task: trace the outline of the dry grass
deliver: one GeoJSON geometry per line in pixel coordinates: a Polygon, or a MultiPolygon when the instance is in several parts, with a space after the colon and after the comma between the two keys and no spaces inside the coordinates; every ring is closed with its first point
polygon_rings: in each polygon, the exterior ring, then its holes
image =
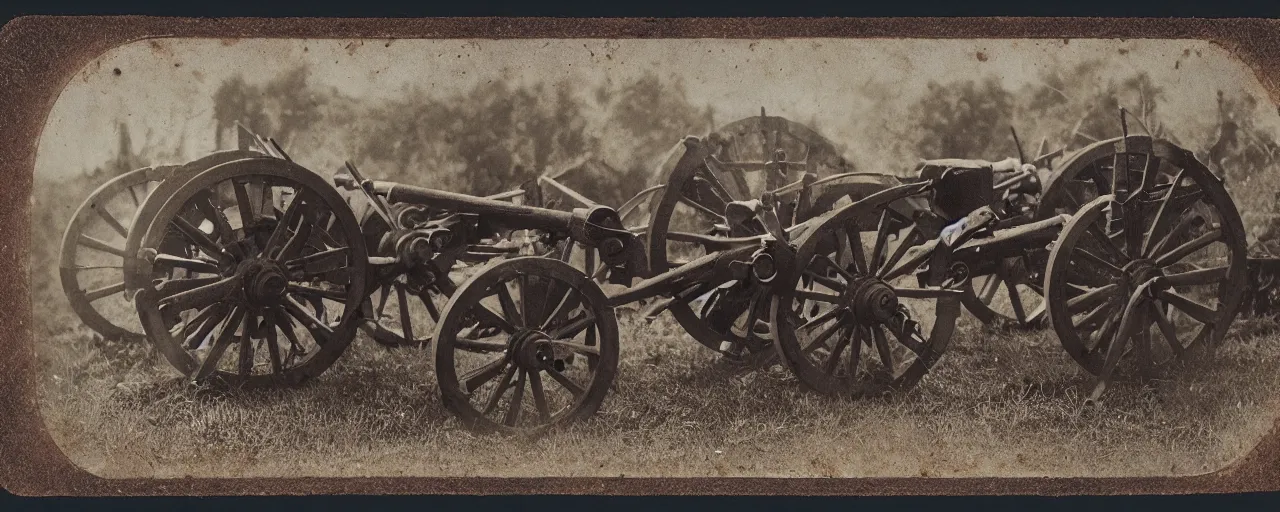
{"type": "Polygon", "coordinates": [[[109,477],[442,475],[527,476],[1029,476],[1193,474],[1214,470],[1247,452],[1271,426],[1279,400],[1270,391],[1280,385],[1280,346],[1270,322],[1239,322],[1229,342],[1211,361],[1187,368],[1165,381],[1117,383],[1098,407],[1081,405],[1092,381],[1060,350],[1051,332],[1023,335],[989,333],[965,320],[946,358],[918,389],[884,400],[842,401],[805,393],[782,368],[746,372],[719,361],[666,320],[648,326],[623,317],[623,352],[619,378],[598,417],[534,441],[468,433],[441,407],[427,351],[386,349],[361,337],[333,369],[303,388],[218,394],[183,387],[151,347],[99,342],[64,309],[52,308],[39,314],[42,411],[56,441],[73,461],[94,473],[109,477]]]}

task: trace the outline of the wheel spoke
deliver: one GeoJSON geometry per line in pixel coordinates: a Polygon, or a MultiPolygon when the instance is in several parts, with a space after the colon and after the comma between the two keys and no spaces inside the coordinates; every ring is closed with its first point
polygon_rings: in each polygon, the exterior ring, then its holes
{"type": "MultiPolygon", "coordinates": [[[[502,378],[497,385],[491,392],[481,413],[487,415],[495,410],[502,396],[511,385],[513,379],[518,370],[517,365],[509,365],[502,374],[502,378]]],[[[485,382],[492,379],[491,377],[475,387],[477,389],[485,382]]]]}
{"type": "Polygon", "coordinates": [[[840,295],[813,290],[796,290],[795,295],[797,298],[802,299],[828,303],[833,304],[838,304],[840,300],[840,295]]]}
{"type": "Polygon", "coordinates": [[[496,291],[504,317],[509,320],[512,325],[516,327],[524,327],[525,325],[511,295],[506,282],[501,282],[496,284],[496,291]]]}
{"type": "Polygon", "coordinates": [[[310,267],[314,269],[318,267],[325,270],[312,270],[312,272],[319,272],[330,271],[347,266],[347,257],[351,250],[347,247],[338,247],[318,252],[290,260],[284,263],[285,267],[291,270],[301,269],[305,267],[310,267]],[[322,265],[326,263],[337,265],[334,267],[326,267],[322,265]],[[327,260],[339,260],[331,263],[327,260]]]}
{"type": "Polygon", "coordinates": [[[125,282],[119,282],[113,284],[86,291],[85,296],[86,300],[92,302],[123,292],[125,288],[125,282]]]}
{"type": "Polygon", "coordinates": [[[874,341],[882,366],[892,374],[894,367],[893,358],[885,335],[882,329],[874,328],[872,330],[874,341]]]}
{"type": "Polygon", "coordinates": [[[78,244],[89,248],[121,257],[125,257],[125,253],[123,249],[101,240],[81,233],[78,239],[78,244]]]}
{"type": "Polygon", "coordinates": [[[894,287],[893,290],[896,295],[901,298],[920,299],[938,299],[950,297],[959,297],[963,295],[963,292],[959,290],[937,287],[930,287],[912,288],[914,287],[902,288],[894,287]]]}
{"type": "Polygon", "coordinates": [[[184,338],[185,347],[190,350],[195,350],[207,339],[209,335],[216,327],[227,319],[230,307],[224,304],[219,303],[208,307],[185,325],[189,325],[193,324],[198,326],[197,330],[184,338]]]}
{"type": "Polygon", "coordinates": [[[412,318],[410,314],[408,295],[405,289],[405,285],[397,282],[395,286],[399,303],[400,320],[403,337],[407,342],[411,342],[415,340],[412,327],[412,318]]]}
{"type": "Polygon", "coordinates": [[[380,287],[378,303],[374,315],[376,320],[381,321],[384,317],[385,309],[389,299],[392,285],[389,282],[380,287]]]}
{"type": "Polygon", "coordinates": [[[141,201],[133,185],[126,187],[130,194],[133,203],[135,208],[141,206],[141,201]]]}
{"type": "Polygon", "coordinates": [[[1002,278],[999,274],[992,274],[987,276],[987,280],[983,284],[979,297],[981,302],[985,304],[990,304],[999,288],[1002,278]]]}
{"type": "Polygon", "coordinates": [[[855,222],[850,222],[845,225],[842,231],[837,232],[837,238],[840,244],[847,245],[850,254],[854,263],[854,267],[859,274],[869,274],[868,265],[861,241],[861,235],[855,222]]]}
{"type": "Polygon", "coordinates": [[[297,355],[304,354],[306,351],[298,339],[293,329],[293,325],[288,316],[283,310],[277,308],[273,308],[270,313],[279,329],[290,343],[290,352],[285,359],[285,364],[288,365],[297,355]]]}
{"type": "Polygon", "coordinates": [[[220,260],[225,260],[231,256],[216,242],[205,233],[182,217],[175,217],[171,222],[186,239],[198,247],[207,254],[220,260]]]}
{"type": "Polygon", "coordinates": [[[701,167],[695,171],[694,176],[702,178],[709,188],[718,199],[725,203],[733,201],[733,196],[715,174],[709,168],[701,167]]]}
{"type": "Polygon", "coordinates": [[[252,328],[257,316],[251,312],[243,316],[241,327],[240,350],[239,355],[238,366],[239,374],[243,377],[248,377],[252,372],[253,365],[252,328]]]}
{"type": "Polygon", "coordinates": [[[89,206],[100,217],[118,234],[123,238],[128,238],[128,230],[113,216],[108,212],[104,206],[94,203],[89,206]]]}
{"type": "Polygon", "coordinates": [[[312,234],[315,228],[313,216],[307,214],[310,212],[303,212],[303,222],[293,234],[286,241],[278,253],[274,255],[274,259],[285,260],[291,260],[297,257],[306,245],[312,234]]]}
{"type": "MultiPolygon", "coordinates": [[[[848,281],[855,279],[855,276],[836,262],[828,255],[823,254],[818,256],[825,263],[848,281]]],[[[835,289],[839,289],[842,287],[838,287],[835,289]]]]}
{"type": "Polygon", "coordinates": [[[570,297],[577,292],[566,284],[563,288],[555,286],[549,286],[547,304],[554,304],[554,306],[540,323],[539,330],[547,331],[550,324],[556,320],[560,316],[566,305],[570,302],[570,297]],[[557,295],[552,293],[558,288],[563,289],[563,293],[559,294],[559,299],[552,299],[557,295]]]}
{"type": "Polygon", "coordinates": [[[1150,309],[1149,314],[1153,317],[1158,328],[1162,334],[1170,348],[1176,357],[1181,357],[1184,349],[1177,336],[1177,331],[1157,304],[1153,302],[1149,306],[1150,309]]]}
{"type": "Polygon", "coordinates": [[[838,331],[851,323],[849,316],[842,316],[838,321],[817,335],[803,350],[803,354],[809,354],[818,349],[826,346],[827,340],[838,331]]]}
{"type": "Polygon", "coordinates": [[[828,310],[813,318],[797,328],[797,330],[806,330],[816,325],[824,323],[841,314],[845,310],[837,307],[828,310]]]}
{"type": "Polygon", "coordinates": [[[854,330],[850,350],[850,355],[846,363],[846,368],[848,376],[852,378],[857,374],[857,370],[860,364],[862,347],[870,342],[871,335],[869,331],[872,329],[878,329],[878,327],[857,326],[854,330]]]}
{"type": "Polygon", "coordinates": [[[304,195],[300,193],[294,196],[286,210],[280,215],[274,228],[263,248],[262,253],[270,258],[278,246],[284,242],[289,231],[293,228],[293,224],[297,222],[301,214],[304,201],[304,195]]]}
{"type": "Polygon", "coordinates": [[[872,259],[869,266],[871,273],[878,274],[885,259],[884,251],[890,229],[890,208],[885,208],[882,212],[878,222],[876,238],[873,246],[872,255],[872,259]]]}
{"type": "Polygon", "coordinates": [[[264,315],[264,319],[267,323],[267,339],[266,339],[272,374],[279,375],[283,373],[281,354],[279,350],[275,320],[264,315]]]}
{"type": "Polygon", "coordinates": [[[678,199],[679,203],[683,204],[691,208],[716,221],[723,221],[723,215],[681,194],[678,199]]]}
{"type": "Polygon", "coordinates": [[[829,375],[833,374],[838,363],[841,355],[844,350],[849,344],[853,335],[852,329],[845,328],[837,340],[836,345],[827,356],[823,363],[822,369],[823,373],[829,375]]]}
{"type": "Polygon", "coordinates": [[[581,316],[577,316],[560,326],[547,331],[547,336],[553,340],[561,340],[572,339],[592,325],[596,318],[589,312],[584,311],[581,316]]]}
{"type": "Polygon", "coordinates": [[[1067,308],[1069,312],[1076,313],[1085,311],[1099,300],[1103,300],[1119,292],[1119,285],[1113,283],[1097,288],[1095,288],[1075,297],[1071,298],[1067,303],[1067,308]]]}
{"type": "Polygon", "coordinates": [[[1196,238],[1183,244],[1168,252],[1156,258],[1154,263],[1158,266],[1165,266],[1180,261],[1187,256],[1222,239],[1222,229],[1213,229],[1196,238]]]}
{"type": "Polygon", "coordinates": [[[1218,311],[1203,305],[1191,299],[1170,290],[1162,290],[1156,294],[1158,298],[1164,301],[1200,322],[1206,324],[1216,324],[1218,315],[1218,311]]]}
{"type": "MultiPolygon", "coordinates": [[[[184,311],[190,309],[199,309],[226,298],[241,288],[241,278],[237,276],[231,276],[217,281],[161,298],[159,302],[160,307],[173,311],[184,311]]],[[[181,282],[185,280],[172,280],[165,283],[181,282]]],[[[197,281],[192,279],[187,281],[197,281]]]]}
{"type": "Polygon", "coordinates": [[[323,346],[333,337],[334,331],[330,327],[319,320],[301,304],[292,297],[286,297],[283,307],[288,314],[297,320],[310,332],[317,343],[323,346]]]}
{"type": "Polygon", "coordinates": [[[1063,197],[1067,200],[1068,209],[1072,212],[1080,210],[1083,203],[1076,196],[1069,186],[1062,189],[1064,193],[1063,197]]]}
{"type": "Polygon", "coordinates": [[[508,334],[515,334],[516,328],[501,315],[491,310],[486,306],[478,302],[475,303],[471,312],[478,325],[485,327],[496,327],[508,334]]]}
{"type": "Polygon", "coordinates": [[[845,288],[845,284],[826,276],[819,274],[811,269],[805,269],[803,273],[818,283],[832,290],[841,290],[845,288]]]}
{"type": "Polygon", "coordinates": [[[1183,215],[1174,227],[1150,249],[1149,256],[1154,258],[1154,255],[1164,254],[1168,246],[1176,240],[1180,239],[1192,230],[1203,224],[1204,219],[1197,215],[1183,215]]]}
{"type": "Polygon", "coordinates": [[[214,262],[200,259],[186,258],[168,254],[161,253],[156,256],[152,263],[155,269],[165,269],[182,268],[195,273],[203,273],[216,274],[220,272],[217,262],[214,262]]]}
{"type": "Polygon", "coordinates": [[[553,339],[546,342],[554,346],[565,348],[574,352],[597,357],[600,356],[600,351],[598,347],[574,343],[562,340],[557,340],[553,339]]]}
{"type": "Polygon", "coordinates": [[[460,349],[471,352],[484,353],[496,353],[506,352],[508,345],[505,341],[490,341],[496,338],[492,337],[484,339],[477,339],[462,337],[457,337],[454,344],[460,349]]]}
{"type": "Polygon", "coordinates": [[[1218,283],[1226,279],[1229,268],[1227,265],[1217,267],[1198,269],[1180,273],[1169,274],[1164,277],[1165,282],[1172,286],[1189,286],[1208,285],[1218,283]]]}
{"type": "Polygon", "coordinates": [[[889,279],[889,273],[895,270],[909,249],[915,246],[923,236],[918,227],[914,223],[906,234],[899,239],[899,243],[895,248],[893,253],[890,257],[878,271],[878,276],[884,279],[889,279]]]}
{"type": "Polygon", "coordinates": [[[1095,222],[1088,225],[1088,232],[1103,248],[1107,252],[1114,258],[1121,262],[1129,262],[1128,258],[1116,244],[1114,240],[1095,222]]]}
{"type": "MultiPolygon", "coordinates": [[[[1085,353],[1091,352],[1099,348],[1103,342],[1111,342],[1110,338],[1115,334],[1115,331],[1119,326],[1122,314],[1112,314],[1106,318],[1101,327],[1101,328],[1091,333],[1087,346],[1083,347],[1085,353]]],[[[1117,312],[1122,313],[1123,311],[1117,312]]]]}
{"type": "Polygon", "coordinates": [[[1072,252],[1073,257],[1078,257],[1082,260],[1097,266],[1097,268],[1108,270],[1116,274],[1123,273],[1121,269],[1111,262],[1081,247],[1076,247],[1072,252]]]}
{"type": "Polygon", "coordinates": [[[417,296],[423,302],[424,306],[434,322],[439,322],[440,316],[438,309],[434,303],[429,291],[425,290],[417,296]]]}
{"type": "Polygon", "coordinates": [[[1151,225],[1144,235],[1141,250],[1141,254],[1146,255],[1150,254],[1151,244],[1156,233],[1170,220],[1169,213],[1173,208],[1170,207],[1173,198],[1183,175],[1184,171],[1180,169],[1174,178],[1168,191],[1162,199],[1156,213],[1151,225]]]}
{"type": "Polygon", "coordinates": [[[558,383],[572,394],[575,400],[584,394],[585,390],[581,386],[569,379],[569,378],[553,368],[545,367],[542,369],[558,383]]]}
{"type": "Polygon", "coordinates": [[[230,344],[235,334],[236,326],[240,324],[245,312],[242,308],[236,307],[233,311],[229,320],[225,323],[223,328],[213,346],[202,362],[193,379],[198,382],[203,380],[216,371],[218,363],[230,344]]]}
{"type": "Polygon", "coordinates": [[[237,207],[240,213],[241,223],[243,227],[247,228],[256,225],[257,221],[246,187],[246,183],[242,181],[232,179],[232,184],[237,202],[237,207]]]}
{"type": "MultiPolygon", "coordinates": [[[[235,251],[230,243],[235,240],[235,235],[227,219],[221,209],[215,206],[212,202],[211,194],[207,191],[204,191],[192,202],[196,209],[206,218],[212,222],[219,239],[227,244],[228,250],[235,251]]],[[[242,256],[237,253],[236,256],[242,256]]]]}
{"type": "Polygon", "coordinates": [[[152,285],[159,297],[167,297],[178,293],[187,291],[220,282],[226,278],[211,276],[206,277],[162,279],[152,285]]]}
{"type": "Polygon", "coordinates": [[[1006,286],[1011,306],[1014,312],[1015,318],[1020,325],[1026,325],[1027,321],[1027,317],[1022,302],[1020,294],[1017,289],[1017,284],[1007,279],[1006,286]]]}
{"type": "Polygon", "coordinates": [[[518,374],[516,382],[513,386],[514,390],[503,423],[510,427],[515,426],[519,418],[521,412],[526,372],[522,369],[518,374]]]}
{"type": "MultiPolygon", "coordinates": [[[[502,373],[508,362],[506,356],[500,356],[483,365],[464,374],[460,379],[467,393],[471,393],[502,373]]],[[[510,366],[515,369],[515,364],[510,366]]]]}
{"type": "Polygon", "coordinates": [[[1099,321],[1103,319],[1105,315],[1112,313],[1114,303],[1113,299],[1109,298],[1091,310],[1078,322],[1074,322],[1074,317],[1072,328],[1082,328],[1087,326],[1094,325],[1099,321]]]}
{"type": "Polygon", "coordinates": [[[312,297],[316,297],[345,303],[347,299],[346,292],[339,290],[331,290],[316,288],[311,286],[292,283],[288,283],[287,288],[289,293],[297,294],[312,297]]]}
{"type": "Polygon", "coordinates": [[[1040,304],[1029,314],[1027,315],[1026,322],[1029,325],[1037,325],[1044,320],[1047,313],[1047,301],[1041,300],[1040,304]]]}
{"type": "Polygon", "coordinates": [[[546,422],[551,419],[551,414],[547,402],[545,393],[539,371],[527,372],[529,380],[530,388],[539,417],[539,421],[546,422]]]}

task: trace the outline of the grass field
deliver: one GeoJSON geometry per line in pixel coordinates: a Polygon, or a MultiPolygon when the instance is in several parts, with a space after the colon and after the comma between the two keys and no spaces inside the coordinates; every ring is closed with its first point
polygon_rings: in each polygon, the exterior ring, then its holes
{"type": "Polygon", "coordinates": [[[783,476],[828,477],[871,476],[1079,476],[1192,474],[1212,471],[1245,454],[1272,426],[1280,400],[1280,344],[1275,323],[1260,320],[1238,321],[1226,344],[1208,361],[1181,369],[1167,380],[1118,382],[1099,405],[1082,405],[1093,381],[1060,349],[1052,333],[1006,334],[985,331],[966,316],[945,358],[917,389],[885,399],[854,401],[823,398],[806,392],[780,366],[757,371],[732,366],[696,344],[666,318],[647,325],[621,314],[623,339],[619,378],[597,417],[533,441],[468,433],[441,407],[427,350],[387,350],[361,335],[335,367],[300,389],[215,394],[189,389],[149,346],[100,342],[60,303],[36,312],[42,412],[58,445],[77,464],[98,475],[113,477],[249,476],[783,476]]]}

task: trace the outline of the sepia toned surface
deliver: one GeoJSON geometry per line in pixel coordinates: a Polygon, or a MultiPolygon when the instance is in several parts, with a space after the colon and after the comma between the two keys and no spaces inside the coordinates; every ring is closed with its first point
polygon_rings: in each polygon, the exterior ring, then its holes
{"type": "MultiPolygon", "coordinates": [[[[1274,422],[1274,345],[1262,326],[1239,325],[1238,345],[1193,377],[1144,390],[1136,384],[1100,411],[1081,409],[1079,388],[1085,381],[1051,336],[983,340],[980,331],[957,335],[952,351],[921,389],[884,403],[851,403],[810,397],[782,375],[734,376],[673,328],[624,324],[622,377],[598,419],[533,443],[467,434],[438,405],[423,353],[393,353],[358,341],[335,369],[305,389],[212,399],[162,384],[170,371],[143,348],[96,344],[62,306],[47,263],[66,216],[91,186],[69,182],[161,160],[183,161],[215,149],[219,90],[266,98],[264,124],[300,162],[323,174],[350,157],[376,177],[475,193],[493,193],[475,156],[440,151],[435,132],[417,138],[423,146],[398,159],[376,149],[416,126],[409,107],[444,109],[492,132],[450,126],[439,131],[505,140],[503,164],[564,166],[588,152],[642,180],[672,139],[755,114],[759,107],[810,125],[840,144],[859,169],[900,174],[922,157],[963,156],[998,160],[1016,151],[1004,133],[1010,123],[1031,139],[1065,133],[1081,117],[1105,131],[1114,115],[1113,97],[1188,147],[1207,153],[1218,139],[1219,91],[1257,136],[1274,146],[1276,115],[1263,87],[1221,48],[1199,41],[798,40],[772,41],[218,41],[166,40],[119,47],[84,68],[54,104],[36,157],[31,276],[33,312],[41,409],[55,443],[79,466],[107,477],[242,476],[759,476],[763,477],[1030,476],[1091,477],[1185,475],[1217,470],[1252,449],[1274,422]],[[518,143],[529,131],[484,117],[509,97],[522,98],[530,118],[575,110],[569,127],[591,135],[577,148],[558,147],[542,160],[518,143]],[[933,117],[949,102],[977,104],[971,139],[930,132],[951,126],[933,117]],[[1047,89],[1064,97],[1062,103],[1035,105],[1047,89]],[[292,128],[279,112],[304,113],[292,128]],[[673,64],[670,54],[709,56],[673,64]]],[[[1231,189],[1244,214],[1267,212],[1276,189],[1263,169],[1244,171],[1250,185],[1231,189]]],[[[642,184],[605,179],[589,196],[605,197],[642,184]]]]}

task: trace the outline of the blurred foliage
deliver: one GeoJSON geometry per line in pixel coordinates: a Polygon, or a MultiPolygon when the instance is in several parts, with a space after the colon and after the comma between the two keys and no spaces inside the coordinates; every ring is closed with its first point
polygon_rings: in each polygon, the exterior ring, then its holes
{"type": "Polygon", "coordinates": [[[1014,96],[1002,87],[998,78],[990,76],[980,81],[968,80],[940,84],[933,81],[927,85],[927,92],[911,109],[908,116],[909,123],[920,135],[913,143],[916,154],[924,158],[959,157],[1006,154],[1013,148],[1009,140],[1008,120],[1013,116],[1014,96]]]}
{"type": "MultiPolygon", "coordinates": [[[[660,178],[654,172],[684,136],[707,134],[713,127],[754,113],[717,120],[714,109],[691,101],[680,78],[649,73],[630,80],[587,85],[577,81],[530,81],[508,77],[485,82],[458,93],[442,95],[421,87],[409,87],[385,98],[358,100],[314,83],[306,67],[298,67],[256,85],[239,76],[225,79],[213,95],[217,148],[234,147],[236,121],[277,140],[300,164],[323,174],[337,171],[348,158],[371,177],[472,194],[491,194],[515,188],[545,172],[599,203],[617,206],[660,178]]],[[[883,112],[883,125],[867,125],[857,137],[832,142],[862,144],[860,167],[876,171],[907,172],[919,158],[978,158],[997,160],[1018,155],[1009,130],[1015,126],[1028,158],[1063,147],[1069,152],[1097,140],[1120,135],[1119,107],[1129,110],[1131,133],[1149,133],[1185,145],[1213,170],[1225,178],[1250,230],[1280,235],[1272,222],[1278,201],[1280,147],[1260,116],[1266,106],[1250,94],[1218,94],[1218,119],[1204,119],[1196,127],[1178,126],[1177,133],[1190,140],[1180,142],[1161,117],[1172,108],[1163,88],[1143,72],[1119,76],[1099,59],[1070,67],[1050,66],[1022,85],[1007,88],[998,77],[987,75],[933,83],[901,112],[883,112]]],[[[117,155],[73,183],[37,192],[34,211],[52,242],[85,194],[111,177],[142,166],[176,160],[181,148],[155,147],[150,136],[120,124],[117,155]]],[[[891,84],[864,87],[862,100],[887,102],[902,92],[891,84]]]]}
{"type": "Polygon", "coordinates": [[[496,80],[481,84],[465,92],[442,98],[416,86],[384,101],[359,102],[309,84],[306,68],[296,68],[263,85],[254,87],[238,76],[224,82],[214,96],[220,148],[232,144],[226,138],[237,121],[257,132],[277,139],[293,157],[317,170],[334,169],[346,158],[378,178],[485,196],[509,190],[542,174],[573,168],[579,170],[562,178],[583,194],[606,204],[619,205],[644,187],[663,155],[684,136],[710,131],[711,110],[691,105],[679,80],[649,74],[622,84],[607,83],[591,90],[574,82],[517,84],[515,80],[496,80]],[[581,166],[589,158],[598,159],[606,165],[581,166]]]}
{"type": "Polygon", "coordinates": [[[1089,61],[1071,68],[1053,68],[1018,89],[1008,90],[996,76],[928,84],[926,93],[909,108],[908,119],[912,122],[905,143],[920,158],[976,158],[996,160],[1018,155],[1010,129],[1015,128],[1027,159],[1061,148],[1069,151],[1091,143],[1120,135],[1120,107],[1127,109],[1130,133],[1144,133],[1178,142],[1165,128],[1159,117],[1159,109],[1164,100],[1164,90],[1144,72],[1121,78],[1106,76],[1101,61],[1089,61]]]}

